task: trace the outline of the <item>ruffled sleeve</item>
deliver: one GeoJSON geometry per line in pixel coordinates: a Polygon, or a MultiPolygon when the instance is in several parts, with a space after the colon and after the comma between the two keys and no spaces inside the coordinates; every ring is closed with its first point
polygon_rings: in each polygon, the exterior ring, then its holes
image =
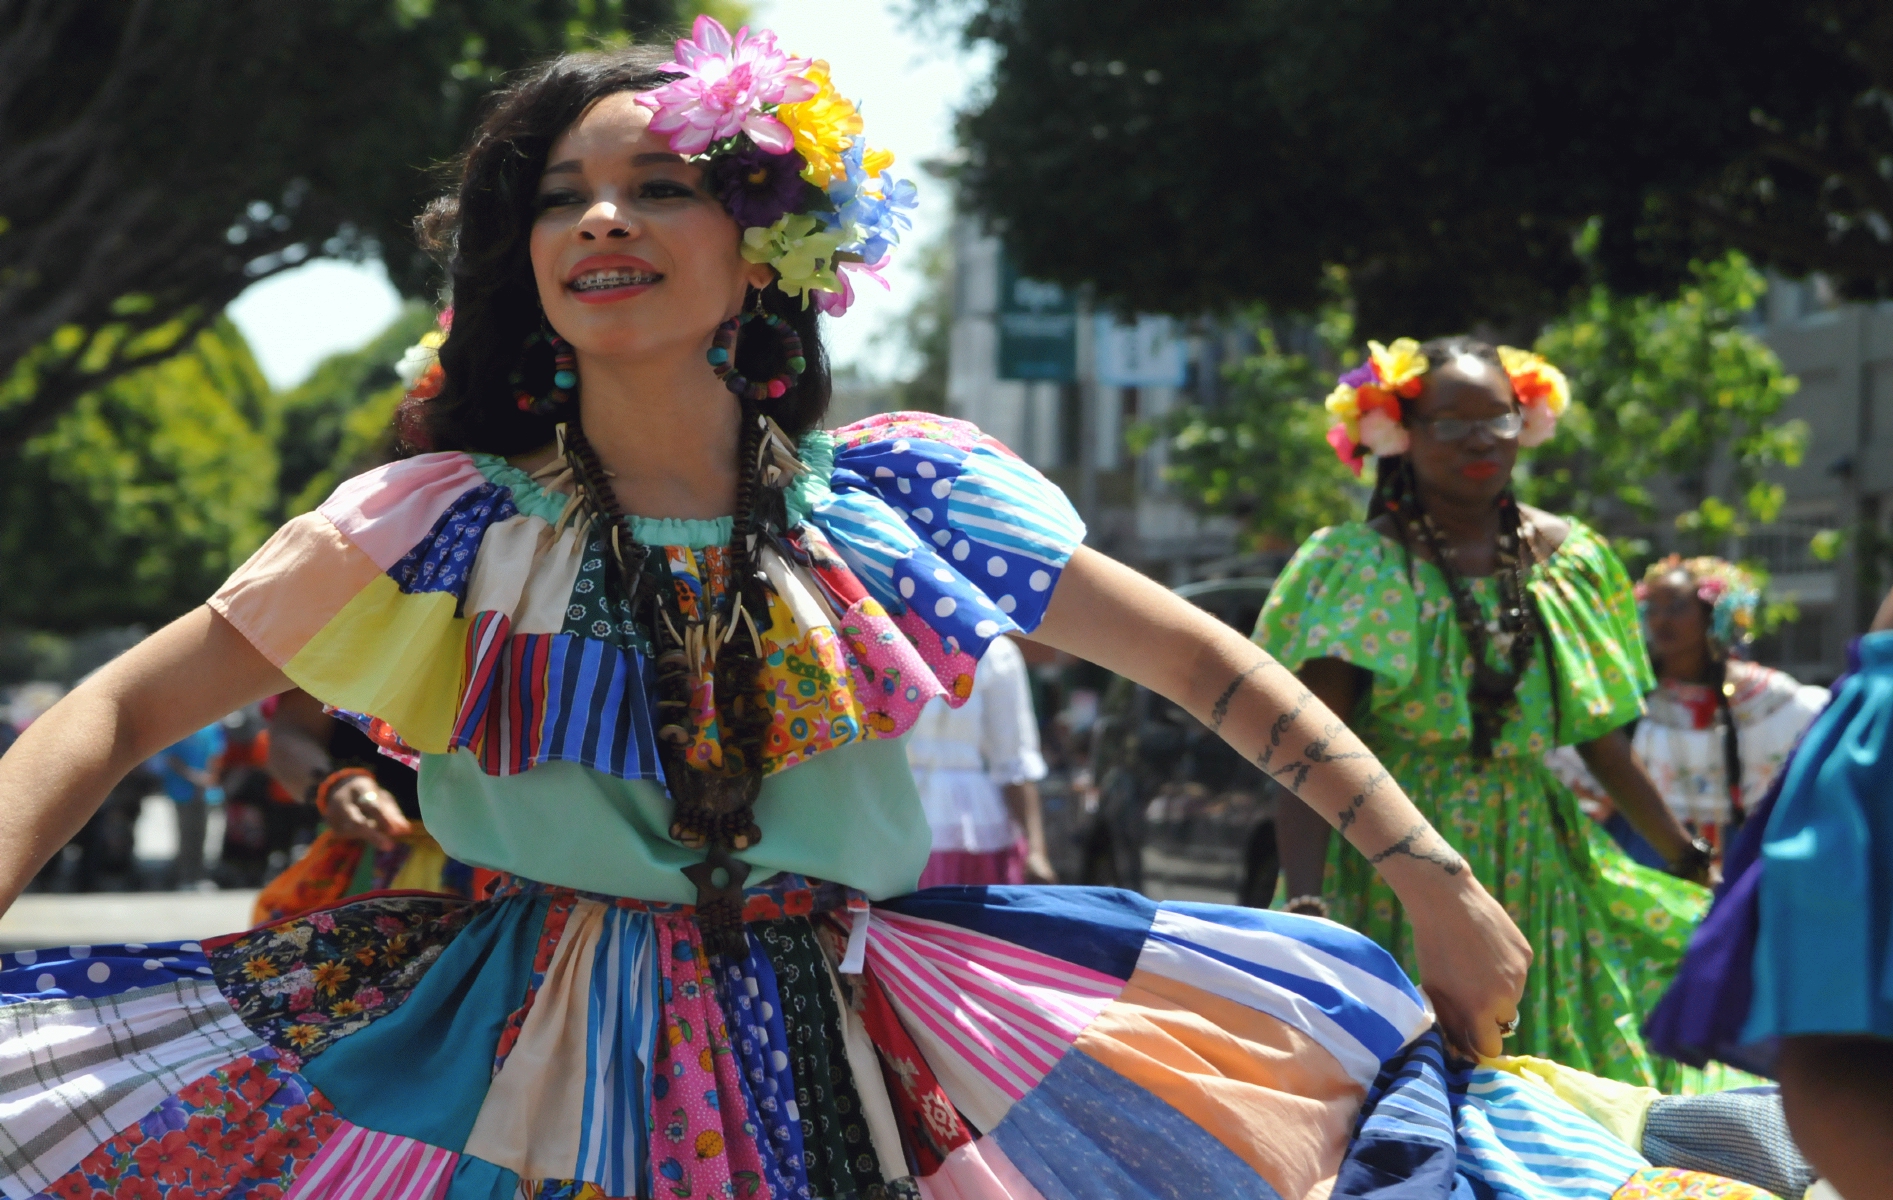
{"type": "Polygon", "coordinates": [[[1585,743],[1630,723],[1643,712],[1643,697],[1657,686],[1653,668],[1642,638],[1632,584],[1620,560],[1599,535],[1574,519],[1566,539],[1530,585],[1554,649],[1560,693],[1558,745],[1585,743]]]}
{"type": "Polygon", "coordinates": [[[1061,490],[997,441],[967,422],[921,413],[889,413],[835,430],[833,466],[825,495],[810,498],[809,517],[866,589],[910,635],[931,630],[942,653],[978,660],[993,639],[1011,632],[1029,633],[1039,626],[1061,571],[1084,537],[1084,525],[1061,490]]]}
{"type": "Polygon", "coordinates": [[[322,702],[394,732],[408,747],[435,754],[448,750],[465,677],[466,602],[477,553],[489,526],[517,515],[507,490],[490,484],[467,454],[438,452],[390,464],[343,483],[320,508],[289,521],[233,575],[208,603],[294,682],[322,702]]]}
{"type": "Polygon", "coordinates": [[[1308,660],[1325,657],[1343,660],[1373,673],[1376,694],[1403,691],[1413,679],[1418,662],[1418,603],[1406,579],[1399,549],[1363,524],[1350,523],[1323,529],[1308,539],[1279,577],[1259,617],[1253,640],[1291,671],[1298,671],[1308,660]]]}

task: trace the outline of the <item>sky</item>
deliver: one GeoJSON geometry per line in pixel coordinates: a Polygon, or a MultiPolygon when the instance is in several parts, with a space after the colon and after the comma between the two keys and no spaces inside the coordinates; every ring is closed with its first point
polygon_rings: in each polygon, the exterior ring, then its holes
{"type": "MultiPolygon", "coordinates": [[[[891,328],[915,297],[914,250],[934,238],[944,236],[952,213],[946,186],[921,172],[920,163],[952,149],[952,114],[986,78],[983,59],[965,54],[945,30],[916,28],[902,16],[907,0],[751,0],[757,24],[773,29],[788,52],[828,60],[836,86],[860,105],[870,143],[896,151],[895,174],[916,180],[921,192],[912,230],[888,274],[893,293],[884,293],[870,281],[856,284],[857,303],[846,317],[826,324],[828,346],[837,368],[852,365],[872,377],[888,378],[906,368],[891,328]]],[[[380,265],[318,260],[253,284],[227,310],[249,342],[267,379],[278,389],[296,386],[327,356],[360,347],[394,319],[400,301],[380,265]]]]}

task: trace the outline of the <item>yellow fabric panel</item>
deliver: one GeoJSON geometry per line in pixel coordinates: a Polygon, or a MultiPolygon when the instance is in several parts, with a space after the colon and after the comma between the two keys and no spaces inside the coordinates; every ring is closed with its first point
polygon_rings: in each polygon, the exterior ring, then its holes
{"type": "Polygon", "coordinates": [[[409,847],[408,855],[387,886],[388,890],[442,891],[442,873],[449,860],[437,842],[423,830],[404,840],[409,847]]]}
{"type": "Polygon", "coordinates": [[[1326,1048],[1279,1019],[1189,985],[1140,970],[1134,973],[1120,995],[1080,1034],[1075,1046],[1159,1097],[1205,1129],[1261,1175],[1287,1200],[1327,1196],[1341,1162],[1364,1095],[1326,1048]]]}
{"type": "Polygon", "coordinates": [[[317,511],[289,520],[230,577],[208,603],[276,666],[283,667],[369,583],[385,578],[375,563],[317,511]]]}
{"type": "Polygon", "coordinates": [[[1776,1200],[1773,1194],[1756,1186],[1716,1176],[1675,1168],[1648,1168],[1637,1172],[1614,1195],[1613,1200],[1776,1200]]]}
{"type": "Polygon", "coordinates": [[[380,574],[364,588],[283,667],[291,680],[327,705],[384,719],[409,745],[425,753],[446,753],[463,688],[466,619],[455,616],[455,596],[446,592],[403,594],[391,578],[380,574]]]}
{"type": "Polygon", "coordinates": [[[1664,1094],[1656,1089],[1599,1077],[1547,1059],[1528,1056],[1502,1056],[1482,1061],[1482,1065],[1542,1084],[1611,1132],[1633,1150],[1640,1152],[1645,1122],[1651,1105],[1664,1094]]]}

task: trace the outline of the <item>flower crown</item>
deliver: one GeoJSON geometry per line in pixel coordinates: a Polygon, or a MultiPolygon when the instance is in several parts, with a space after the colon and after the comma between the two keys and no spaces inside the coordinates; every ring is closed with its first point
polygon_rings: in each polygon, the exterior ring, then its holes
{"type": "MultiPolygon", "coordinates": [[[[1410,448],[1409,431],[1403,422],[1406,401],[1417,398],[1431,364],[1414,338],[1401,338],[1386,346],[1370,340],[1367,361],[1340,376],[1324,407],[1337,419],[1326,437],[1338,456],[1359,477],[1365,455],[1388,456],[1403,454],[1410,448]]],[[[1496,350],[1522,408],[1525,424],[1519,435],[1520,444],[1534,447],[1549,439],[1569,403],[1569,384],[1564,374],[1538,354],[1508,346],[1499,346],[1496,350]]]]}
{"type": "Polygon", "coordinates": [[[895,158],[889,151],[868,149],[858,107],[835,90],[826,61],[791,57],[779,50],[773,33],[742,27],[733,37],[715,18],[699,15],[689,39],[676,42],[675,61],[662,69],[681,77],[635,98],[654,113],[650,129],[667,137],[671,150],[704,167],[710,186],[743,229],[742,256],[775,269],[778,288],[831,316],[842,316],[854,300],[849,274],[862,274],[888,288],[884,270],[917,202],[915,185],[887,173],[895,158]]]}
{"type": "Polygon", "coordinates": [[[1633,590],[1640,609],[1646,607],[1650,586],[1664,577],[1679,571],[1685,573],[1694,584],[1696,597],[1711,608],[1711,626],[1707,634],[1714,645],[1725,651],[1743,650],[1754,638],[1761,593],[1757,577],[1747,569],[1719,557],[1707,556],[1684,559],[1678,554],[1672,554],[1651,565],[1633,590]]]}

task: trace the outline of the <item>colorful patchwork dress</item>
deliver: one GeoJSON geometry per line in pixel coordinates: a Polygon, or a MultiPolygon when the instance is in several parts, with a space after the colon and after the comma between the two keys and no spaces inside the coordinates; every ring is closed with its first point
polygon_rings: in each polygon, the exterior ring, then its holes
{"type": "MultiPolygon", "coordinates": [[[[1470,655],[1444,576],[1430,561],[1409,561],[1401,545],[1359,522],[1332,527],[1310,537],[1281,576],[1258,622],[1255,640],[1293,670],[1320,656],[1339,659],[1371,672],[1372,685],[1351,723],[1426,816],[1465,858],[1527,936],[1535,951],[1513,1049],[1608,1077],[1675,1090],[1684,1080],[1678,1065],[1647,1053],[1637,1027],[1662,995],[1709,900],[1707,890],[1633,863],[1579,809],[1575,796],[1544,762],[1548,750],[1597,738],[1636,719],[1654,681],[1641,638],[1631,586],[1620,561],[1597,534],[1574,520],[1567,539],[1530,579],[1556,673],[1541,647],[1518,687],[1515,709],[1484,764],[1471,758],[1470,655]]],[[[1412,971],[1415,965],[1406,916],[1393,894],[1363,857],[1335,839],[1323,885],[1336,919],[1372,936],[1412,971]]],[[[1489,623],[1497,618],[1498,587],[1490,578],[1467,581],[1489,623]]]]}
{"type": "MultiPolygon", "coordinates": [[[[421,806],[429,829],[456,859],[504,873],[482,899],[385,892],[202,944],[84,947],[0,955],[0,1192],[8,1197],[304,1200],[850,1198],[1290,1197],[1400,1194],[1606,1197],[1651,1169],[1635,1148],[1547,1090],[1496,1070],[1449,1071],[1423,997],[1387,953],[1341,925],[1306,918],[1081,888],[912,888],[929,854],[927,823],[898,739],[925,703],[966,697],[978,656],[995,636],[1034,628],[1083,529],[1061,492],[971,425],[901,413],[804,439],[788,538],[758,552],[772,598],[759,630],[774,721],[744,904],[745,953],[707,955],[682,869],[701,859],[673,841],[652,719],[652,670],[639,626],[605,599],[603,550],[563,495],[497,457],[436,452],[375,470],[283,528],[211,603],[300,686],[420,758],[421,806]]],[[[640,521],[637,537],[662,549],[684,605],[723,605],[728,521],[640,521]]]]}

